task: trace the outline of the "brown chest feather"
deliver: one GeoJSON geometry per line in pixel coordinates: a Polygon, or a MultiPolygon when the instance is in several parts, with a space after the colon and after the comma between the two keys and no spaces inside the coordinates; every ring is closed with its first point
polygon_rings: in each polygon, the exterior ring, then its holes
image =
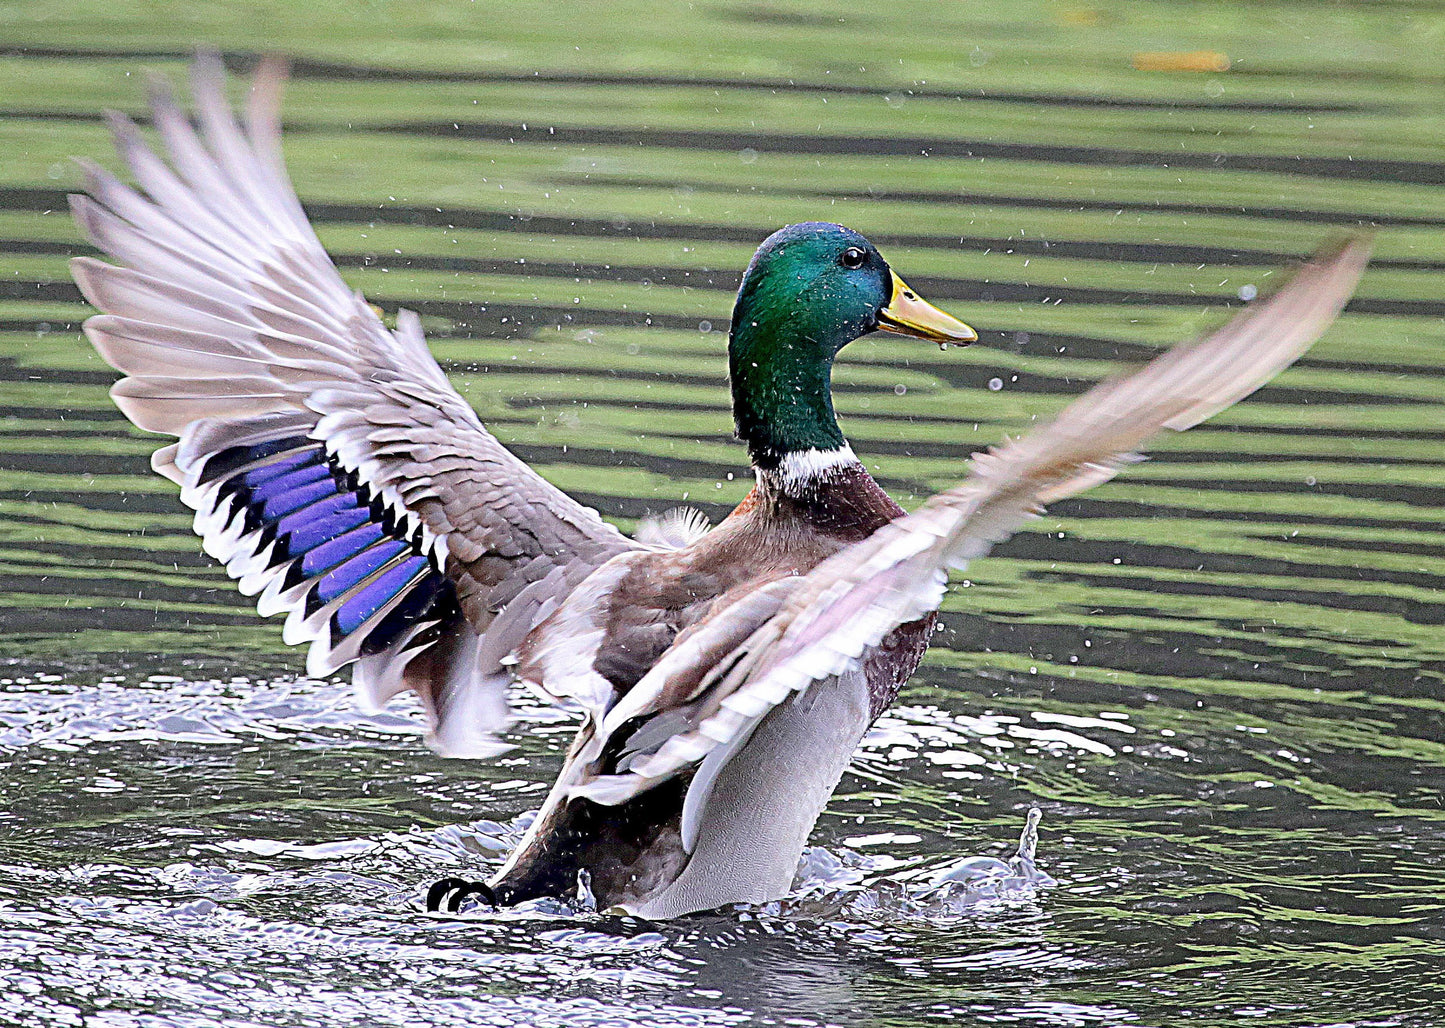
{"type": "MultiPolygon", "coordinates": [[[[622,693],[628,690],[650,669],[680,631],[705,618],[719,601],[726,603],[752,589],[781,577],[804,574],[841,548],[866,536],[903,513],[859,463],[839,468],[801,495],[789,495],[772,476],[764,474],[745,500],[718,527],[688,548],[640,559],[613,591],[605,640],[594,661],[594,669],[622,693]]],[[[890,700],[900,684],[885,684],[899,664],[908,663],[905,679],[917,660],[884,662],[870,661],[870,689],[875,675],[890,700]]],[[[908,626],[899,630],[901,650],[911,651],[915,646],[908,626]]]]}

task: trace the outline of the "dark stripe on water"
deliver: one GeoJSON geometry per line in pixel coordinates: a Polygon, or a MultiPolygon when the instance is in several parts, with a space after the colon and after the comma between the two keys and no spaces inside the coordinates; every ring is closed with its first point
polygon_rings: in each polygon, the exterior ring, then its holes
{"type": "Polygon", "coordinates": [[[1427,602],[1411,597],[1362,593],[1348,593],[1262,585],[1258,582],[1228,583],[1188,580],[1159,579],[1143,576],[1087,573],[1071,569],[1043,569],[1027,573],[1029,577],[1043,578],[1100,589],[1126,590],[1183,596],[1232,598],[1246,600],[1256,604],[1282,603],[1395,616],[1414,624],[1433,625],[1445,624],[1445,603],[1427,602]]]}
{"type": "Polygon", "coordinates": [[[1179,213],[1198,216],[1215,216],[1311,223],[1330,225],[1429,226],[1445,224],[1445,219],[1419,215],[1382,215],[1377,212],[1355,212],[1331,210],[1154,201],[1100,199],[1096,197],[1047,197],[1001,194],[984,194],[955,190],[898,190],[871,187],[861,191],[842,189],[811,189],[791,185],[785,188],[745,187],[708,181],[649,178],[638,176],[612,176],[590,173],[555,175],[552,180],[570,184],[658,190],[687,190],[725,195],[790,197],[807,196],[829,199],[913,203],[944,207],[981,206],[1116,213],[1179,213]]]}
{"type": "MultiPolygon", "coordinates": [[[[313,222],[400,224],[564,235],[704,239],[712,241],[761,242],[767,230],[703,223],[675,223],[653,219],[558,217],[464,207],[389,203],[373,205],[307,202],[303,206],[313,222]]],[[[860,199],[1090,211],[1161,212],[1286,220],[1334,225],[1445,226],[1445,218],[1438,217],[1284,208],[1261,208],[1102,199],[1048,198],[941,192],[872,192],[856,195],[860,199]]],[[[68,189],[13,187],[0,189],[0,208],[21,211],[54,211],[67,209],[68,189]]],[[[734,188],[725,185],[584,175],[559,177],[561,181],[668,189],[686,188],[738,195],[769,195],[774,191],[734,188]]],[[[879,235],[875,241],[916,246],[956,247],[953,236],[879,235]]],[[[844,199],[852,195],[847,191],[789,189],[776,191],[778,195],[844,199]]]]}
{"type": "MultiPolygon", "coordinates": [[[[1082,685],[1096,698],[1099,689],[1116,692],[1127,707],[1143,702],[1143,692],[1135,682],[1115,683],[1104,677],[1110,671],[1121,670],[1160,679],[1148,686],[1147,693],[1160,697],[1177,696],[1193,707],[1194,695],[1165,682],[1166,676],[1219,682],[1274,683],[1320,691],[1321,695],[1312,708],[1321,717],[1333,716],[1328,707],[1344,707],[1346,716],[1357,716],[1357,709],[1328,696],[1331,691],[1355,693],[1362,687],[1358,675],[1367,674],[1371,693],[1404,697],[1431,696],[1440,686],[1432,676],[1421,676],[1414,666],[1396,669],[1377,661],[1363,663],[1355,657],[1316,649],[1308,654],[1313,668],[1279,660],[1280,648],[1272,636],[1300,637],[1283,624],[1272,627],[1271,634],[1239,635],[1259,631],[1257,626],[1237,626],[1207,618],[1197,619],[1198,631],[1182,628],[1190,619],[1170,614],[1174,630],[1155,625],[1144,631],[1128,631],[1087,623],[1064,623],[945,611],[938,614],[942,630],[934,643],[959,652],[1025,653],[1048,661],[1077,655],[1078,680],[1051,677],[1046,683],[1051,695],[1082,685]],[[1219,652],[1226,647],[1237,652],[1230,654],[1219,652]],[[1221,631],[1233,632],[1223,639],[1221,631]]],[[[1160,618],[1157,610],[1146,606],[1127,607],[1114,604],[1087,608],[1089,617],[1160,618]]],[[[1268,708],[1276,700],[1250,697],[1241,690],[1231,692],[1227,703],[1237,709],[1268,708]]],[[[956,690],[963,684],[953,671],[939,685],[956,690]]],[[[1358,640],[1362,657],[1369,652],[1369,640],[1358,640]]]]}
{"type": "MultiPolygon", "coordinates": [[[[810,82],[789,78],[740,79],[721,77],[650,74],[590,73],[548,70],[533,71],[404,69],[295,57],[290,59],[290,76],[297,79],[419,83],[473,83],[762,91],[766,92],[883,97],[902,96],[911,99],[950,100],[1074,108],[1132,110],[1191,110],[1258,113],[1365,113],[1381,109],[1376,105],[1263,101],[1170,100],[1078,94],[1017,92],[984,89],[954,90],[920,87],[912,83],[867,85],[836,82],[810,82]]],[[[187,63],[194,55],[192,51],[153,49],[134,50],[24,46],[0,49],[0,57],[87,60],[171,60],[187,63]]],[[[223,61],[234,74],[249,75],[259,61],[259,54],[241,51],[224,53],[223,61]]]]}
{"type": "Polygon", "coordinates": [[[743,149],[769,153],[873,157],[922,157],[978,160],[989,159],[1084,166],[1204,169],[1214,171],[1244,171],[1348,181],[1377,181],[1395,183],[1445,184],[1445,163],[1401,159],[1361,158],[1344,161],[1336,156],[1242,154],[1093,147],[1063,144],[1033,144],[944,137],[842,135],[787,133],[734,133],[710,130],[654,129],[635,127],[534,125],[481,121],[414,121],[375,126],[370,130],[395,134],[471,139],[507,144],[526,143],[736,152],[743,149]]]}

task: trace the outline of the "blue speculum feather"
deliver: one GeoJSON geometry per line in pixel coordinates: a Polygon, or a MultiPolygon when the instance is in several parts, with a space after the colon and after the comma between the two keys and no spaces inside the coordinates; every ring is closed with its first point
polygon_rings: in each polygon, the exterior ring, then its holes
{"type": "MultiPolygon", "coordinates": [[[[324,480],[312,482],[291,488],[262,500],[259,516],[263,524],[275,521],[285,515],[337,494],[338,485],[328,473],[324,480]]],[[[253,505],[252,512],[257,509],[253,505]]]]}
{"type": "Polygon", "coordinates": [[[355,631],[414,580],[425,573],[428,563],[425,557],[412,556],[381,574],[359,589],[341,605],[333,616],[333,623],[340,635],[348,635],[355,631]]]}
{"type": "Polygon", "coordinates": [[[384,565],[409,549],[406,543],[399,540],[387,539],[367,549],[321,577],[313,594],[314,610],[358,585],[384,565]]]}
{"type": "Polygon", "coordinates": [[[308,466],[323,467],[324,455],[321,449],[317,447],[309,450],[289,454],[274,461],[245,473],[240,477],[245,485],[254,489],[300,468],[308,466]]]}
{"type": "MultiPolygon", "coordinates": [[[[303,449],[306,454],[319,459],[323,450],[307,436],[290,436],[247,446],[238,446],[227,448],[208,458],[201,474],[198,479],[198,484],[205,485],[227,476],[248,465],[290,450],[303,449]]],[[[279,473],[294,466],[283,461],[267,462],[264,467],[277,467],[279,473]]]]}
{"type": "Polygon", "coordinates": [[[408,531],[408,522],[379,501],[355,474],[339,467],[323,446],[308,437],[294,436],[226,449],[209,458],[198,477],[200,484],[220,482],[215,501],[218,510],[228,510],[227,522],[243,517],[245,533],[254,533],[251,552],[260,553],[271,547],[267,570],[280,576],[283,590],[313,582],[296,600],[307,617],[334,602],[330,623],[332,646],[382,615],[368,630],[359,651],[363,656],[382,652],[417,624],[438,619],[441,601],[455,602],[451,584],[422,549],[420,533],[408,531]]]}
{"type": "Polygon", "coordinates": [[[251,472],[245,476],[250,487],[251,502],[263,502],[280,496],[296,488],[325,480],[331,480],[330,468],[318,461],[306,464],[281,474],[268,477],[258,484],[251,479],[258,472],[251,472]]]}
{"type": "Polygon", "coordinates": [[[293,553],[304,553],[304,557],[299,566],[302,576],[309,577],[316,575],[355,555],[382,537],[383,529],[380,524],[366,523],[352,530],[342,530],[340,534],[327,536],[325,541],[301,550],[297,549],[298,533],[293,533],[288,549],[293,553]]]}
{"type": "Polygon", "coordinates": [[[449,583],[439,572],[431,571],[409,590],[410,591],[379,623],[367,636],[363,642],[360,652],[363,657],[383,652],[389,647],[408,629],[417,623],[435,616],[434,611],[446,598],[450,598],[449,583]]]}
{"type": "Polygon", "coordinates": [[[365,505],[357,492],[336,492],[334,487],[331,495],[325,495],[308,505],[287,514],[274,522],[277,536],[287,536],[331,517],[352,510],[365,510],[365,505]]]}
{"type": "Polygon", "coordinates": [[[350,506],[345,506],[293,529],[285,541],[281,557],[294,557],[304,555],[309,563],[303,563],[303,576],[308,577],[324,571],[339,560],[355,552],[354,550],[333,558],[329,554],[313,558],[312,552],[349,538],[352,530],[374,531],[374,535],[362,545],[368,544],[381,536],[383,529],[381,525],[370,521],[371,513],[366,507],[354,503],[350,506]]]}

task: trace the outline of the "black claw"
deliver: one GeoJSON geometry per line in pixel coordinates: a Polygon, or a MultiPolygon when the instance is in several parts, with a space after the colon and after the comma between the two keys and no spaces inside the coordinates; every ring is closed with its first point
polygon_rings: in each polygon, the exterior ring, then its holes
{"type": "Polygon", "coordinates": [[[453,877],[439,880],[430,887],[427,894],[426,907],[428,912],[444,912],[454,913],[458,911],[463,901],[472,896],[478,896],[495,909],[499,904],[493,890],[483,882],[471,881],[453,877]]]}
{"type": "Polygon", "coordinates": [[[451,895],[448,905],[448,912],[457,912],[464,901],[473,896],[479,897],[494,909],[498,906],[495,895],[491,889],[484,882],[463,882],[459,888],[451,895]]]}
{"type": "Polygon", "coordinates": [[[435,882],[428,890],[426,901],[426,908],[428,912],[439,912],[442,908],[442,901],[451,891],[466,884],[464,880],[456,878],[444,878],[435,882]]]}

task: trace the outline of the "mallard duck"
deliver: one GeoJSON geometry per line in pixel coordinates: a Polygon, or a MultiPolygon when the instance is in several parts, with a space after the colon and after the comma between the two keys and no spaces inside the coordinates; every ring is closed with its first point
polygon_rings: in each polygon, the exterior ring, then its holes
{"type": "Polygon", "coordinates": [[[874,329],[948,346],[974,342],[974,330],[918,298],[863,235],[833,223],[794,224],[766,238],[746,270],[733,312],[728,355],[736,434],[747,446],[757,485],[717,527],[676,517],[646,538],[631,539],[538,476],[490,435],[429,353],[417,315],[400,310],[393,330],[341,278],[307,221],[282,164],[278,110],[284,67],[268,59],[255,74],[243,127],[230,112],[220,59],[203,54],[193,66],[197,132],[162,81],[152,85],[151,111],[169,163],[150,150],[126,117],[110,115],[117,147],[140,190],[87,162],[86,195],[72,197],[74,216],[91,242],[119,264],[77,256],[72,272],[86,298],[101,311],[83,329],[102,357],[123,374],[111,395],[139,428],[178,439],[154,452],[153,468],[179,485],[204,545],[265,614],[285,614],[284,640],[308,645],[307,672],[320,678],[349,665],[359,695],[375,705],[410,690],[426,709],[429,746],[448,757],[486,757],[499,751],[514,682],[581,713],[581,726],[543,808],[503,868],[485,884],[446,879],[431,890],[429,905],[452,908],[469,891],[498,904],[575,893],[582,878],[602,906],[656,919],[785,895],[807,837],[866,729],[892,702],[923,656],[948,577],[1050,503],[1111,478],[1155,432],[1185,429],[1247,395],[1302,353],[1339,313],[1366,265],[1368,242],[1352,237],[1323,249],[1282,289],[1204,339],[1169,350],[1139,371],[1096,385],[1048,426],[975,457],[967,479],[906,516],[856,458],[839,430],[830,398],[831,367],[845,345],[874,329]]]}

